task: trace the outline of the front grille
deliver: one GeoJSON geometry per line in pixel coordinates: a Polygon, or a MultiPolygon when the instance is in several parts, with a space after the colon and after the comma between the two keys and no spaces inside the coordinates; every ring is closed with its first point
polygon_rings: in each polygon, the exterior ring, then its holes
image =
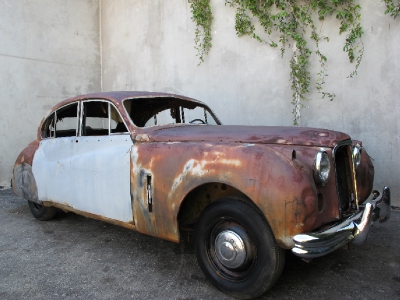
{"type": "Polygon", "coordinates": [[[351,163],[352,165],[351,150],[351,145],[343,145],[337,147],[334,152],[334,161],[335,167],[336,181],[339,203],[339,208],[342,215],[351,209],[354,196],[353,195],[352,180],[351,163]]]}

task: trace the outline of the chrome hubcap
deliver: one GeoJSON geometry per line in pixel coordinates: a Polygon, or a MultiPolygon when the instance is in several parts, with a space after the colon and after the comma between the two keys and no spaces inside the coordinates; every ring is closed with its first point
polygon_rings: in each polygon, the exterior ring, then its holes
{"type": "Polygon", "coordinates": [[[241,266],[245,263],[246,259],[246,248],[244,243],[242,239],[239,235],[234,232],[229,230],[221,231],[217,236],[215,240],[215,247],[216,255],[221,264],[228,268],[237,268],[241,266]]]}

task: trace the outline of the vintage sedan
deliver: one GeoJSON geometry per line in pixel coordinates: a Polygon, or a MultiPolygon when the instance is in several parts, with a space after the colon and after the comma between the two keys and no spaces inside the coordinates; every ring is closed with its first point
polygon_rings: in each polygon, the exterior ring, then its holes
{"type": "Polygon", "coordinates": [[[28,145],[18,157],[14,167],[12,183],[14,193],[28,200],[31,213],[39,220],[50,220],[59,209],[108,222],[170,241],[179,242],[183,231],[194,231],[195,250],[199,265],[211,282],[222,291],[239,298],[254,298],[266,292],[279,278],[284,264],[286,249],[307,260],[327,254],[349,243],[360,244],[366,239],[371,223],[388,221],[390,214],[390,190],[384,186],[382,193],[372,192],[374,167],[361,142],[353,140],[345,133],[322,129],[293,127],[223,126],[211,109],[202,102],[182,96],[164,93],[136,92],[110,92],[77,96],[55,105],[45,116],[38,127],[37,139],[28,145]]]}

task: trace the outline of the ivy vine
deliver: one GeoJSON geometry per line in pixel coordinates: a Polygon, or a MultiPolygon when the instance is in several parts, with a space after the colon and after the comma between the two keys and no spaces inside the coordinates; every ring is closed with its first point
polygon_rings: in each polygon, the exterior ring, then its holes
{"type": "Polygon", "coordinates": [[[385,3],[387,8],[385,12],[385,14],[389,14],[394,18],[395,18],[399,15],[400,11],[400,0],[397,0],[397,4],[395,4],[395,0],[383,0],[385,3]]]}
{"type": "Polygon", "coordinates": [[[211,42],[212,38],[211,33],[211,28],[213,17],[210,4],[210,0],[187,0],[189,1],[192,13],[192,20],[196,24],[195,35],[195,48],[197,49],[200,62],[204,62],[204,56],[208,54],[212,46],[211,42]]]}
{"type": "MultiPolygon", "coordinates": [[[[364,53],[364,48],[362,37],[364,33],[360,23],[360,13],[361,7],[356,0],[225,0],[225,5],[229,5],[236,10],[235,19],[235,29],[238,36],[249,36],[272,47],[279,47],[282,57],[288,49],[292,48],[292,55],[290,61],[290,76],[292,93],[293,115],[294,124],[298,125],[300,117],[300,112],[303,107],[301,100],[305,100],[311,84],[311,75],[309,69],[309,58],[313,53],[317,56],[320,67],[315,84],[318,92],[322,98],[334,99],[335,94],[324,91],[323,87],[325,82],[327,57],[321,52],[319,46],[321,41],[329,41],[329,37],[320,35],[320,23],[329,17],[334,17],[339,20],[339,34],[346,33],[345,43],[343,49],[351,63],[355,62],[355,66],[349,77],[356,75],[364,53]],[[263,39],[256,32],[255,24],[256,19],[268,37],[263,39]],[[310,47],[310,42],[314,44],[314,48],[310,47]],[[277,34],[277,40],[272,39],[277,34]]],[[[201,64],[211,48],[211,29],[213,17],[209,0],[189,0],[192,14],[192,19],[196,25],[195,38],[196,50],[197,48],[201,64]]],[[[396,18],[399,13],[399,0],[396,5],[393,0],[383,0],[386,4],[386,13],[396,18]]]]}

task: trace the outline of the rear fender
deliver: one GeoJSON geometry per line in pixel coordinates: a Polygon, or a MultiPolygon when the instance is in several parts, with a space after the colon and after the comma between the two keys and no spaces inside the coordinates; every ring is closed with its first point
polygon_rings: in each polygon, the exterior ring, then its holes
{"type": "Polygon", "coordinates": [[[14,193],[18,196],[37,203],[42,205],[42,203],[38,198],[38,193],[35,178],[32,172],[32,164],[34,155],[39,146],[39,141],[36,140],[31,143],[21,152],[16,161],[14,166],[12,182],[12,186],[14,193]]]}

